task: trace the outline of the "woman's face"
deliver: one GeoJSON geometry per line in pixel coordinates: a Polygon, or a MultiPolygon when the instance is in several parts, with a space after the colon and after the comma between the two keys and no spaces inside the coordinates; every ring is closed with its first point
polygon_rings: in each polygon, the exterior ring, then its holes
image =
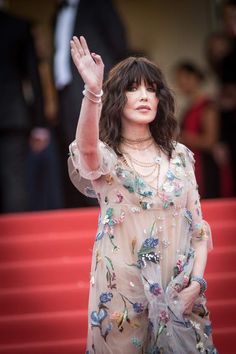
{"type": "Polygon", "coordinates": [[[148,85],[146,86],[143,79],[140,84],[133,83],[132,85],[126,92],[127,101],[123,110],[122,119],[123,120],[139,124],[148,124],[154,120],[156,116],[158,104],[159,100],[156,94],[156,89],[155,85],[150,86],[148,85]]]}

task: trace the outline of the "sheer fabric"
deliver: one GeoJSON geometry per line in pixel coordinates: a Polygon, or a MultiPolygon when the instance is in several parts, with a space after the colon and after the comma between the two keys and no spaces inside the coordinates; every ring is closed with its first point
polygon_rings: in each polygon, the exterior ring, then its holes
{"type": "Polygon", "coordinates": [[[212,237],[209,224],[203,219],[194,171],[194,155],[184,144],[176,143],[171,159],[162,151],[159,178],[157,188],[153,188],[131,169],[124,165],[112,149],[100,141],[99,145],[100,157],[100,167],[95,171],[88,171],[82,161],[75,141],[70,145],[69,170],[70,177],[76,188],[88,196],[99,198],[100,212],[92,257],[88,319],[87,353],[106,354],[140,353],[144,354],[171,353],[178,354],[189,353],[218,353],[212,342],[212,328],[204,294],[198,297],[190,315],[183,315],[183,305],[178,294],[184,287],[188,286],[195,258],[195,248],[199,242],[205,243],[209,252],[213,249],[212,237]]]}

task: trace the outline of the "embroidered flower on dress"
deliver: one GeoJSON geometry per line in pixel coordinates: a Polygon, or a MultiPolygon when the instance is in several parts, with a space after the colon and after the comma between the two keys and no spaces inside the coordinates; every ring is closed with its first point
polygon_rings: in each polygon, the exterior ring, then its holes
{"type": "Polygon", "coordinates": [[[200,323],[197,322],[190,319],[190,322],[195,329],[200,330],[200,323]]]}
{"type": "Polygon", "coordinates": [[[174,173],[169,169],[170,170],[168,170],[166,175],[168,180],[173,181],[176,177],[174,173]]]}
{"type": "Polygon", "coordinates": [[[163,312],[162,310],[159,316],[160,321],[165,324],[170,320],[170,318],[168,314],[164,309],[163,312]]]}
{"type": "Polygon", "coordinates": [[[136,313],[140,313],[144,311],[144,305],[141,303],[133,303],[133,308],[136,313]]]}
{"type": "Polygon", "coordinates": [[[182,289],[182,285],[179,283],[175,283],[174,285],[174,289],[178,292],[180,292],[182,289]]]}
{"type": "Polygon", "coordinates": [[[185,274],[183,280],[183,288],[184,288],[188,286],[190,277],[189,276],[185,274]]]}
{"type": "Polygon", "coordinates": [[[164,183],[162,188],[164,188],[162,189],[168,193],[172,193],[174,190],[174,186],[171,182],[170,184],[168,180],[167,182],[164,183]]]}
{"type": "Polygon", "coordinates": [[[87,196],[93,198],[97,198],[97,194],[94,189],[91,189],[93,188],[87,186],[84,190],[84,191],[86,195],[87,196]]]}
{"type": "Polygon", "coordinates": [[[134,213],[139,213],[141,210],[141,208],[139,207],[131,207],[131,211],[134,213]]]}
{"type": "Polygon", "coordinates": [[[105,259],[107,263],[106,268],[107,272],[106,273],[107,287],[112,290],[117,288],[117,286],[115,282],[116,278],[116,275],[114,271],[114,267],[112,261],[109,257],[105,256],[105,259]]]}
{"type": "Polygon", "coordinates": [[[136,337],[132,337],[131,339],[131,343],[137,348],[141,348],[142,347],[142,343],[141,340],[140,340],[136,337]]]}
{"type": "Polygon", "coordinates": [[[159,284],[157,283],[152,283],[154,284],[150,284],[149,289],[149,290],[153,295],[158,296],[161,292],[161,288],[159,284]]]}
{"type": "Polygon", "coordinates": [[[207,323],[206,323],[204,327],[204,332],[209,338],[210,334],[211,336],[212,330],[211,322],[207,323]]]}
{"type": "MultiPolygon", "coordinates": [[[[152,236],[156,233],[155,228],[156,223],[154,222],[151,227],[150,233],[150,237],[145,239],[140,249],[137,254],[138,255],[138,259],[137,264],[130,264],[130,266],[136,266],[141,269],[146,267],[147,263],[147,261],[157,264],[160,260],[160,256],[155,252],[154,251],[156,246],[158,245],[159,241],[158,239],[152,236]]],[[[143,233],[146,233],[145,229],[143,233]]]]}
{"type": "Polygon", "coordinates": [[[140,201],[139,203],[142,209],[144,210],[148,210],[152,208],[153,205],[154,204],[146,201],[140,201]]]}
{"type": "Polygon", "coordinates": [[[110,186],[113,182],[113,176],[111,174],[107,174],[105,177],[106,184],[107,182],[110,186]]]}
{"type": "Polygon", "coordinates": [[[201,341],[196,344],[196,350],[197,348],[200,353],[204,353],[205,351],[204,345],[203,342],[202,343],[201,341]]]}
{"type": "Polygon", "coordinates": [[[105,292],[101,294],[100,297],[100,301],[101,303],[105,303],[109,301],[111,301],[112,297],[113,299],[113,294],[110,292],[105,292]]]}
{"type": "Polygon", "coordinates": [[[119,191],[117,191],[115,201],[115,203],[121,203],[122,202],[124,197],[123,196],[119,191]]]}
{"type": "Polygon", "coordinates": [[[112,313],[110,316],[110,320],[113,320],[117,322],[118,323],[119,323],[122,317],[122,313],[115,311],[117,312],[112,313]]]}
{"type": "Polygon", "coordinates": [[[147,262],[145,261],[149,261],[156,264],[159,262],[160,258],[161,257],[154,252],[142,253],[139,252],[139,258],[137,264],[138,264],[138,268],[145,268],[147,266],[147,262]]]}
{"type": "Polygon", "coordinates": [[[153,237],[150,237],[146,239],[143,244],[143,247],[149,248],[153,248],[157,246],[159,241],[158,239],[154,239],[153,237]]]}
{"type": "Polygon", "coordinates": [[[176,264],[173,270],[174,272],[174,277],[175,277],[184,270],[184,266],[187,264],[186,257],[185,255],[181,254],[180,254],[177,259],[176,264]]]}
{"type": "Polygon", "coordinates": [[[118,248],[114,243],[113,238],[114,240],[114,227],[115,225],[123,222],[124,221],[125,213],[122,209],[119,217],[114,217],[113,214],[113,208],[111,208],[111,207],[107,209],[106,212],[104,219],[102,221],[103,226],[104,224],[102,231],[99,232],[96,236],[96,241],[100,240],[105,236],[103,235],[107,234],[113,246],[113,251],[117,251],[119,249],[118,248]]]}
{"type": "Polygon", "coordinates": [[[94,327],[100,327],[102,322],[107,316],[108,314],[106,309],[102,308],[97,312],[98,311],[92,311],[90,317],[91,321],[91,325],[94,327]]]}
{"type": "Polygon", "coordinates": [[[184,210],[184,215],[190,225],[192,224],[192,221],[193,219],[191,211],[187,209],[184,210]]]}
{"type": "Polygon", "coordinates": [[[162,191],[158,191],[158,195],[159,197],[163,202],[163,208],[165,209],[169,208],[169,207],[174,205],[174,203],[172,199],[172,196],[168,195],[168,194],[162,187],[162,191]]]}

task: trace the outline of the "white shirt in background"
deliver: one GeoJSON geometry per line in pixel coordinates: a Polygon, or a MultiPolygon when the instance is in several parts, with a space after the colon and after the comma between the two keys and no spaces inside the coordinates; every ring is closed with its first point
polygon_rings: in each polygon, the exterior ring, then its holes
{"type": "Polygon", "coordinates": [[[54,43],[55,47],[54,64],[54,72],[55,84],[57,89],[61,89],[71,82],[72,78],[72,75],[70,63],[70,41],[72,37],[77,10],[77,7],[79,3],[79,0],[68,0],[68,5],[62,8],[63,9],[59,12],[56,24],[54,43]]]}

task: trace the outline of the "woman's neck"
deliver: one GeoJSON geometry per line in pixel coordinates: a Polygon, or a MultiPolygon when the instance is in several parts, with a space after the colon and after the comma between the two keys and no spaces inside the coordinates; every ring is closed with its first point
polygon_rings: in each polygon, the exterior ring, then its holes
{"type": "Polygon", "coordinates": [[[134,124],[130,123],[132,124],[125,124],[125,126],[123,126],[122,133],[122,137],[126,139],[133,140],[138,140],[147,138],[151,136],[150,130],[148,125],[144,125],[134,124]]]}

